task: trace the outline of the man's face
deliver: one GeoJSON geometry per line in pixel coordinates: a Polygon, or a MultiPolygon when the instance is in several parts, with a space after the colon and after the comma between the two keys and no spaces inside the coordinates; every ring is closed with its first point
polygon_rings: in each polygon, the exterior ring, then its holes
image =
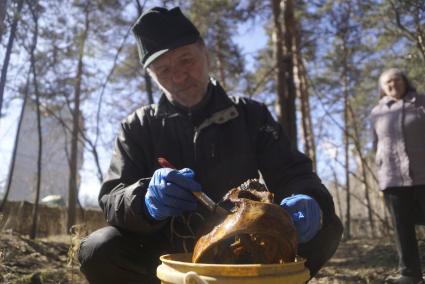
{"type": "Polygon", "coordinates": [[[398,99],[402,98],[405,95],[406,89],[405,83],[403,79],[399,74],[393,73],[389,73],[384,75],[381,79],[381,87],[387,96],[394,97],[392,98],[398,99]]]}
{"type": "Polygon", "coordinates": [[[202,43],[195,43],[187,45],[168,51],[152,62],[148,68],[149,73],[159,87],[165,94],[170,101],[178,103],[186,107],[192,107],[201,101],[206,92],[209,80],[208,69],[209,71],[209,58],[206,49],[202,43]]]}

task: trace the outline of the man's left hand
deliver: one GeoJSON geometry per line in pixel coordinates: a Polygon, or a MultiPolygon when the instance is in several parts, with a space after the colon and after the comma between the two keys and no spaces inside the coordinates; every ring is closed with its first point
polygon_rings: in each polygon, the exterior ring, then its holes
{"type": "Polygon", "coordinates": [[[316,200],[309,196],[302,194],[298,194],[282,199],[280,206],[286,210],[291,216],[294,224],[297,231],[299,243],[304,243],[310,241],[318,232],[321,228],[321,211],[319,206],[316,200]]]}

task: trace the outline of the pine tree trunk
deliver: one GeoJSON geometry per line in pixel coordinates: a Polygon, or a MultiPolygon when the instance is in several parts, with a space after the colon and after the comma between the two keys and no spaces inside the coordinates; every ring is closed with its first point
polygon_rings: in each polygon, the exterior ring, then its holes
{"type": "Polygon", "coordinates": [[[383,194],[379,197],[382,205],[384,209],[385,207],[383,221],[382,223],[384,224],[383,231],[383,235],[389,235],[390,233],[390,228],[391,230],[390,223],[390,219],[389,214],[386,209],[387,208],[385,202],[385,200],[383,194]]]}
{"type": "Polygon", "coordinates": [[[30,55],[31,61],[31,66],[33,78],[33,84],[34,88],[36,105],[37,115],[37,124],[38,142],[37,165],[36,193],[32,215],[32,227],[30,235],[30,239],[35,239],[37,231],[38,211],[39,201],[41,188],[42,168],[42,129],[41,124],[40,101],[40,96],[38,88],[37,74],[36,69],[34,52],[37,44],[38,32],[38,17],[36,13],[31,6],[31,10],[33,17],[35,25],[33,44],[30,55]]]}
{"type": "Polygon", "coordinates": [[[365,197],[367,205],[368,215],[369,222],[371,229],[372,237],[375,237],[376,235],[375,223],[374,223],[372,211],[372,205],[370,197],[370,188],[369,184],[367,180],[367,170],[365,165],[362,161],[361,165],[362,175],[364,182],[365,197]]]}
{"type": "Polygon", "coordinates": [[[23,0],[18,0],[17,10],[12,24],[8,42],[1,72],[0,81],[0,119],[1,117],[2,107],[3,103],[4,91],[6,83],[7,76],[7,72],[14,41],[16,34],[17,26],[19,21],[21,17],[21,13],[23,5],[23,0]]]}
{"type": "Polygon", "coordinates": [[[334,179],[334,186],[335,190],[336,200],[338,207],[338,212],[341,219],[341,221],[343,221],[342,219],[344,216],[342,209],[342,204],[340,195],[338,177],[336,172],[334,168],[332,168],[334,179]]]}
{"type": "Polygon", "coordinates": [[[368,170],[367,162],[362,152],[362,146],[360,140],[359,142],[360,136],[359,129],[356,117],[351,105],[349,105],[349,110],[350,118],[353,124],[354,135],[353,140],[356,149],[359,156],[362,176],[362,181],[364,186],[366,203],[367,205],[369,223],[371,228],[372,237],[376,237],[376,233],[375,224],[373,218],[373,210],[370,197],[370,187],[367,174],[368,170]]]}
{"type": "Polygon", "coordinates": [[[2,37],[5,33],[6,29],[5,21],[7,9],[7,0],[0,0],[0,42],[2,41],[2,37]]]}
{"type": "Polygon", "coordinates": [[[300,102],[302,131],[304,144],[304,152],[309,156],[313,163],[313,169],[316,170],[316,149],[310,109],[308,87],[307,72],[302,58],[300,41],[300,37],[298,21],[295,19],[294,28],[294,46],[293,50],[294,60],[294,73],[295,85],[298,97],[300,102]]]}
{"type": "Polygon", "coordinates": [[[293,147],[297,148],[297,135],[296,102],[296,96],[294,76],[294,64],[293,60],[294,58],[293,54],[294,46],[294,29],[296,25],[294,13],[294,9],[293,0],[286,0],[280,3],[283,3],[284,21],[284,32],[285,46],[284,50],[285,66],[285,85],[287,97],[285,101],[286,109],[285,114],[288,127],[288,133],[293,146],[293,147]]]}
{"type": "Polygon", "coordinates": [[[293,13],[292,0],[272,0],[273,24],[273,34],[272,38],[274,46],[274,55],[277,71],[276,85],[277,93],[277,99],[275,105],[276,111],[279,121],[287,132],[293,147],[297,148],[296,120],[295,93],[292,57],[291,53],[292,47],[292,37],[293,13]]]}
{"type": "Polygon", "coordinates": [[[416,37],[416,42],[417,46],[420,51],[423,60],[425,61],[425,36],[423,28],[423,15],[425,7],[424,4],[423,0],[413,4],[416,9],[415,10],[414,17],[416,37]]]}
{"type": "Polygon", "coordinates": [[[74,105],[72,116],[73,118],[72,134],[71,139],[70,164],[70,170],[68,190],[68,213],[67,230],[69,231],[72,226],[76,223],[76,211],[77,195],[78,191],[77,184],[78,175],[77,171],[78,165],[78,137],[80,130],[80,108],[81,86],[83,71],[83,66],[84,50],[89,28],[89,10],[88,6],[91,4],[86,4],[85,11],[85,28],[82,35],[80,45],[78,62],[75,82],[74,105]]]}
{"type": "Polygon", "coordinates": [[[32,240],[36,237],[38,218],[38,213],[39,201],[41,189],[42,167],[42,135],[41,118],[40,103],[38,89],[36,81],[36,73],[33,69],[33,74],[36,99],[37,119],[37,128],[38,142],[37,165],[37,170],[36,189],[36,193],[32,215],[32,227],[30,237],[32,240]]]}
{"type": "Polygon", "coordinates": [[[283,114],[284,109],[281,102],[285,96],[284,81],[283,83],[284,75],[283,52],[283,37],[281,15],[281,9],[280,4],[281,0],[271,0],[272,4],[273,20],[273,31],[272,38],[274,50],[274,59],[276,63],[276,80],[277,98],[275,106],[277,115],[279,120],[284,127],[287,128],[286,122],[284,121],[283,114]]]}
{"type": "MultiPolygon", "coordinates": [[[[350,197],[351,199],[350,192],[350,173],[349,150],[349,145],[350,141],[349,136],[349,130],[348,107],[349,101],[348,92],[348,85],[347,70],[348,66],[347,65],[346,58],[345,56],[343,66],[344,70],[343,74],[343,78],[344,108],[344,143],[345,165],[344,167],[345,173],[346,201],[346,205],[345,230],[345,239],[351,239],[351,202],[350,197]]],[[[346,49],[345,45],[343,49],[346,49]]]]}

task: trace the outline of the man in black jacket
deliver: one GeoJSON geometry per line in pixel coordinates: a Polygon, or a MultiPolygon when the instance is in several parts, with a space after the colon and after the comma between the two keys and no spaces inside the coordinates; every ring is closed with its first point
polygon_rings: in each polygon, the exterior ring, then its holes
{"type": "Polygon", "coordinates": [[[178,7],[169,10],[157,7],[143,13],[133,26],[141,62],[163,93],[158,104],[141,107],[123,121],[118,135],[109,170],[101,189],[99,202],[109,226],[95,231],[81,242],[79,256],[82,271],[91,283],[156,283],[155,271],[161,254],[189,251],[193,249],[196,230],[209,214],[195,199],[192,192],[203,191],[215,201],[219,201],[228,190],[251,178],[258,178],[260,173],[269,190],[274,193],[275,199],[293,218],[299,241],[298,254],[307,259],[306,265],[312,278],[337,249],[342,233],[342,225],[335,213],[332,197],[312,169],[311,160],[291,146],[288,138],[281,127],[272,117],[265,105],[247,98],[228,96],[218,83],[209,76],[209,57],[205,46],[196,27],[184,16],[178,7]],[[166,158],[174,167],[163,167],[158,162],[158,158],[166,158]]]}

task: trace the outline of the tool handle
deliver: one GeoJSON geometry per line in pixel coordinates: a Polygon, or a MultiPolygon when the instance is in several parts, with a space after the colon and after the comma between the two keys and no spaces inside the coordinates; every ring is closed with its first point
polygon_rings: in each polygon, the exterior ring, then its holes
{"type": "MultiPolygon", "coordinates": [[[[214,212],[221,215],[227,215],[228,212],[223,208],[217,205],[211,198],[207,196],[204,192],[200,191],[201,192],[192,192],[192,193],[197,199],[199,201],[204,205],[212,212],[214,212]]],[[[160,156],[157,160],[160,166],[164,168],[165,167],[175,169],[177,168],[173,165],[166,159],[160,156]]]]}
{"type": "Polygon", "coordinates": [[[157,160],[160,166],[164,168],[167,168],[178,169],[166,159],[162,157],[159,157],[157,160]]]}
{"type": "Polygon", "coordinates": [[[217,205],[214,201],[203,192],[202,191],[200,192],[192,192],[195,197],[211,211],[217,213],[221,215],[227,215],[228,212],[223,208],[222,207],[217,205]]]}

